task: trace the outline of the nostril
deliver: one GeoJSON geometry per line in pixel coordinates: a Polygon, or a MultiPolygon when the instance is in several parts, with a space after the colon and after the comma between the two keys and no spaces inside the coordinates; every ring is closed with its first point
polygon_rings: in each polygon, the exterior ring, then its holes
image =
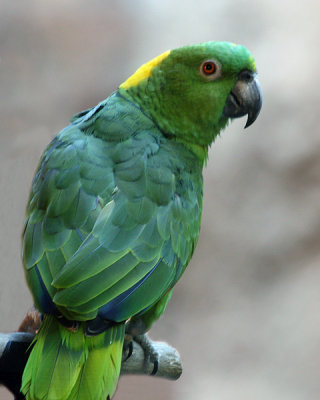
{"type": "Polygon", "coordinates": [[[248,82],[252,81],[254,77],[254,73],[248,70],[244,70],[240,72],[238,78],[243,81],[248,82]]]}

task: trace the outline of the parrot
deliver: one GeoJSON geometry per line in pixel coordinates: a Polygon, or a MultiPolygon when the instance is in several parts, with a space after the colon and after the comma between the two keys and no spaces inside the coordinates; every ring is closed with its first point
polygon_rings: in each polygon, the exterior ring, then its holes
{"type": "Polygon", "coordinates": [[[203,169],[207,162],[209,147],[232,119],[247,115],[246,128],[255,122],[262,106],[262,91],[257,75],[255,59],[246,47],[232,43],[210,41],[180,47],[163,53],[140,67],[108,97],[97,105],[74,116],[67,127],[55,136],[42,155],[32,183],[22,238],[22,257],[26,279],[36,307],[42,315],[42,322],[23,373],[21,389],[27,400],[110,400],[115,393],[120,373],[125,337],[138,342],[154,364],[156,374],[158,358],[147,332],[164,311],[171,297],[173,289],[191,259],[199,237],[203,197],[203,169]]]}

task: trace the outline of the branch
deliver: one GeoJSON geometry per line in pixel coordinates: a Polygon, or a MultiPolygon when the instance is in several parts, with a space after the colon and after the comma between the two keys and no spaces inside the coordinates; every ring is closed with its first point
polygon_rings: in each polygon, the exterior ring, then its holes
{"type": "MultiPolygon", "coordinates": [[[[7,387],[15,396],[15,400],[22,400],[25,398],[20,394],[21,379],[24,368],[30,353],[30,345],[34,337],[34,333],[19,332],[5,334],[0,332],[0,383],[7,387]]],[[[159,363],[157,373],[153,376],[161,377],[166,379],[175,380],[179,378],[182,372],[182,366],[179,354],[174,348],[163,342],[152,342],[159,355],[159,363]]],[[[121,375],[131,374],[146,375],[150,375],[155,365],[146,358],[144,352],[139,343],[133,342],[133,346],[132,353],[130,357],[122,361],[121,375]]]]}
{"type": "Polygon", "coordinates": [[[131,356],[126,360],[122,362],[121,371],[121,375],[133,374],[144,375],[151,375],[171,380],[176,380],[182,375],[182,366],[179,353],[176,349],[164,342],[152,342],[153,347],[157,352],[159,356],[159,363],[157,371],[154,375],[152,373],[154,369],[154,363],[147,358],[145,358],[144,352],[141,346],[137,342],[133,341],[133,351],[131,356]]]}
{"type": "Polygon", "coordinates": [[[22,374],[29,355],[28,349],[32,340],[33,340],[34,334],[17,332],[17,333],[4,334],[0,332],[0,384],[5,386],[16,396],[15,399],[20,400],[25,399],[20,392],[22,374]]]}

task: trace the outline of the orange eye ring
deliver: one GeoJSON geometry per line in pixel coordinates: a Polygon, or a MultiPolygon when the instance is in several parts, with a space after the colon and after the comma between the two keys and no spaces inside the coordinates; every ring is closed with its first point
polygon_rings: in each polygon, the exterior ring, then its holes
{"type": "Polygon", "coordinates": [[[217,70],[217,66],[215,62],[213,61],[208,60],[208,61],[203,62],[201,66],[201,71],[204,76],[211,76],[215,74],[217,70]]]}

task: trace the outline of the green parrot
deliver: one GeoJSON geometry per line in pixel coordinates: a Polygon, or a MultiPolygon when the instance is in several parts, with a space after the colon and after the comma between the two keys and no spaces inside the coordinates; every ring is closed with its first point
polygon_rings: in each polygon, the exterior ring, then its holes
{"type": "Polygon", "coordinates": [[[262,103],[262,94],[257,78],[254,58],[245,47],[226,42],[207,42],[183,47],[166,52],[142,66],[109,97],[94,107],[75,115],[68,126],[55,137],[44,152],[33,180],[23,235],[23,257],[26,279],[37,307],[43,315],[43,321],[24,371],[21,389],[27,400],[100,400],[111,399],[116,389],[120,371],[125,333],[142,344],[157,367],[157,355],[144,335],[164,311],[172,293],[172,289],[183,273],[191,258],[199,236],[203,191],[202,170],[208,156],[208,148],[230,119],[247,115],[247,126],[251,125],[258,116],[262,103]]]}

